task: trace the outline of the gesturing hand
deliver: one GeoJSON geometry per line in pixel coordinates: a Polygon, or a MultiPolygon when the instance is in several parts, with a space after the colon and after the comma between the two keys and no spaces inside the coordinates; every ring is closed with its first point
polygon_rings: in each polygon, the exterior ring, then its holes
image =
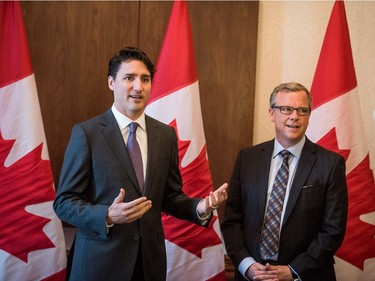
{"type": "Polygon", "coordinates": [[[125,196],[125,191],[122,187],[118,196],[114,200],[108,210],[107,219],[107,225],[114,224],[118,224],[129,223],[134,221],[142,217],[152,206],[152,202],[145,197],[138,198],[130,202],[124,203],[123,200],[125,196]]]}
{"type": "Polygon", "coordinates": [[[227,198],[227,192],[228,184],[224,183],[222,186],[213,192],[209,192],[211,193],[202,200],[198,205],[197,210],[200,215],[204,215],[209,213],[218,208],[227,198]]]}

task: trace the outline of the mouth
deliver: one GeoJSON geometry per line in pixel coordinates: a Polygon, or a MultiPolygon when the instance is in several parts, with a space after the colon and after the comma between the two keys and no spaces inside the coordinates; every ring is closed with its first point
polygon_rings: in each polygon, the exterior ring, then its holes
{"type": "Polygon", "coordinates": [[[289,124],[285,125],[289,128],[294,129],[299,129],[300,127],[301,126],[293,125],[287,125],[289,124]]]}
{"type": "Polygon", "coordinates": [[[144,98],[140,95],[130,95],[129,97],[133,99],[140,100],[144,98]]]}

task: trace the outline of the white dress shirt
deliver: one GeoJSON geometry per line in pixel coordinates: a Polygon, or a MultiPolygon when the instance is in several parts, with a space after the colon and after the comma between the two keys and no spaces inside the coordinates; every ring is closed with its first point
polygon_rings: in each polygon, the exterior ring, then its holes
{"type": "Polygon", "coordinates": [[[129,130],[130,132],[129,126],[131,122],[137,122],[139,125],[137,129],[136,134],[137,141],[140,147],[142,157],[143,169],[143,174],[146,178],[147,156],[148,149],[147,142],[147,132],[145,120],[145,116],[144,112],[137,120],[132,120],[118,111],[114,105],[113,105],[111,109],[117,122],[122,134],[125,144],[127,145],[129,134],[129,130]]]}

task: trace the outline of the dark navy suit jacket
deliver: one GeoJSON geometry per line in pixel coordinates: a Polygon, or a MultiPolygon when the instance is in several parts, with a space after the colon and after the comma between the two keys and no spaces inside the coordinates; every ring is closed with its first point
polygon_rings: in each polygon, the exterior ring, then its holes
{"type": "Polygon", "coordinates": [[[72,132],[71,138],[66,151],[56,198],[54,202],[54,208],[60,219],[78,228],[78,230],[72,250],[72,263],[67,265],[70,272],[70,280],[106,281],[115,280],[130,280],[135,264],[138,251],[141,245],[145,280],[165,280],[166,272],[166,257],[164,235],[161,219],[161,212],[164,211],[181,219],[185,219],[197,224],[201,223],[196,213],[196,209],[199,199],[188,198],[181,190],[182,184],[178,164],[178,151],[176,135],[174,129],[156,120],[146,116],[146,121],[148,144],[148,158],[144,190],[144,194],[141,194],[133,167],[117,123],[110,109],[106,113],[74,126],[72,132]],[[128,202],[143,196],[152,201],[152,208],[140,219],[131,223],[114,225],[107,235],[106,220],[107,210],[119,193],[120,188],[124,188],[126,192],[124,202],[128,202]]]}
{"type": "MultiPolygon", "coordinates": [[[[348,199],[344,159],[339,155],[323,148],[306,139],[291,188],[282,226],[277,265],[291,265],[304,281],[330,281],[335,280],[333,256],[343,241],[346,226],[348,199]]],[[[260,249],[261,230],[266,206],[270,163],[274,146],[273,140],[240,151],[236,161],[229,189],[229,196],[226,206],[222,229],[227,251],[237,269],[243,259],[250,256],[254,258],[257,262],[261,262],[260,249]]],[[[236,280],[244,280],[241,274],[237,272],[236,280]]]]}

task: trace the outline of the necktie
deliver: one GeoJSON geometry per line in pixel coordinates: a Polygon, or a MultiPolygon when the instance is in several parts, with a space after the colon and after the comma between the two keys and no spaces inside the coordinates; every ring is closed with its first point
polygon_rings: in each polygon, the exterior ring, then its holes
{"type": "Polygon", "coordinates": [[[290,151],[284,150],[278,153],[282,155],[283,161],[281,166],[277,174],[274,182],[269,200],[265,218],[262,233],[261,243],[260,247],[261,251],[262,259],[267,260],[274,256],[278,252],[279,240],[280,225],[281,217],[288,179],[289,172],[288,159],[289,161],[290,151]]]}
{"type": "Polygon", "coordinates": [[[137,141],[136,136],[136,131],[139,125],[139,124],[135,122],[131,122],[129,126],[130,131],[127,146],[128,150],[137,178],[140,189],[143,190],[144,181],[143,170],[143,166],[141,152],[140,147],[137,141]]]}

